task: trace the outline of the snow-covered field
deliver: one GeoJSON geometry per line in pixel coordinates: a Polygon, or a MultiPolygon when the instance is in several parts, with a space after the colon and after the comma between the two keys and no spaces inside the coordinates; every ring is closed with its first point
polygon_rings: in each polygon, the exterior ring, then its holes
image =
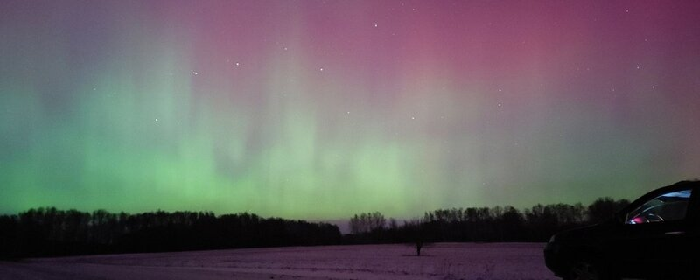
{"type": "Polygon", "coordinates": [[[415,249],[409,245],[376,245],[240,249],[169,253],[65,257],[58,258],[34,259],[18,263],[0,263],[0,279],[212,279],[471,279],[558,279],[545,267],[542,254],[543,243],[437,243],[424,248],[420,257],[415,256],[415,249]]]}

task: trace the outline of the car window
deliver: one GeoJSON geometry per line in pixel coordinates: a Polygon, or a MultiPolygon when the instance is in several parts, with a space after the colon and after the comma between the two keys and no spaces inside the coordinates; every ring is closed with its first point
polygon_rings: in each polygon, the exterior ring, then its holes
{"type": "Polygon", "coordinates": [[[648,201],[627,214],[625,224],[641,224],[645,223],[681,220],[685,219],[691,194],[691,190],[683,190],[685,191],[670,192],[663,194],[648,201]]]}

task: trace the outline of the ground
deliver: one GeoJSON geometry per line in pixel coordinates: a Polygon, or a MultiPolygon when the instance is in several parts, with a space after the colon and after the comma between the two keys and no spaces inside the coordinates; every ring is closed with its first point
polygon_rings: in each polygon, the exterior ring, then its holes
{"type": "Polygon", "coordinates": [[[421,257],[415,256],[415,248],[409,244],[307,247],[220,250],[170,253],[87,256],[35,259],[15,263],[0,263],[0,279],[224,279],[461,279],[476,280],[499,279],[558,279],[545,267],[542,254],[543,243],[438,243],[424,247],[421,257]]]}

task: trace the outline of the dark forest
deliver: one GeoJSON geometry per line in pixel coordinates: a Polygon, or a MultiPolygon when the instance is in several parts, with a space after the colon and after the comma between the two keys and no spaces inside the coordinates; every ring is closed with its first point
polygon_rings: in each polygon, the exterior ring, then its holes
{"type": "Polygon", "coordinates": [[[510,207],[476,207],[441,209],[425,213],[421,219],[401,221],[385,217],[379,212],[357,214],[349,219],[351,234],[342,235],[337,226],[329,224],[277,218],[263,218],[255,214],[248,213],[216,215],[210,212],[178,212],[170,213],[162,211],[136,214],[115,213],[99,210],[89,213],[72,210],[60,210],[53,207],[41,207],[17,214],[0,216],[0,256],[4,259],[18,259],[28,257],[92,254],[109,254],[263,247],[306,246],[383,243],[444,242],[472,242],[545,241],[553,234],[559,231],[600,222],[610,218],[630,201],[601,198],[588,206],[560,204],[550,205],[537,205],[523,211],[510,207]]]}

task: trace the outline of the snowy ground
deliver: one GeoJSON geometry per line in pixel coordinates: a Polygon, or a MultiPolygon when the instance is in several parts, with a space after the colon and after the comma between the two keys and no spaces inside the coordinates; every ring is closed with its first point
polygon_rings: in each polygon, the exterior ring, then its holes
{"type": "Polygon", "coordinates": [[[543,243],[437,243],[423,249],[423,256],[416,257],[414,248],[408,245],[377,245],[241,249],[171,253],[90,256],[38,259],[17,263],[0,263],[0,279],[218,279],[467,279],[471,280],[484,279],[558,279],[545,267],[542,254],[543,243]]]}

